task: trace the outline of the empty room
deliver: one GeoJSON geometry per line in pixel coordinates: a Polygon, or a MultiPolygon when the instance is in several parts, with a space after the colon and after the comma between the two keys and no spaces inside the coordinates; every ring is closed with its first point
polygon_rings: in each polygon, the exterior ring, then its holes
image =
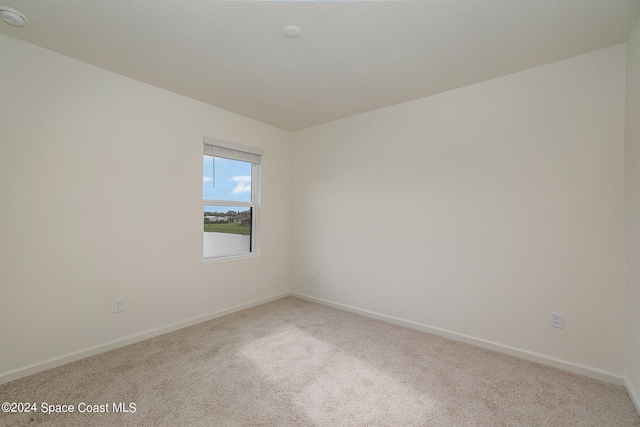
{"type": "Polygon", "coordinates": [[[0,426],[177,426],[640,426],[640,0],[370,0],[354,1],[0,0],[0,419],[0,426]]]}

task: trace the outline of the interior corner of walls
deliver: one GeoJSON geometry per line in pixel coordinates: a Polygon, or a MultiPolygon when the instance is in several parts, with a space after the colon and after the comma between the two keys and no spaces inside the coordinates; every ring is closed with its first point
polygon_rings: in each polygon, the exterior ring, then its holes
{"type": "Polygon", "coordinates": [[[629,379],[629,377],[625,378],[625,387],[638,413],[640,414],[640,395],[629,379]]]}

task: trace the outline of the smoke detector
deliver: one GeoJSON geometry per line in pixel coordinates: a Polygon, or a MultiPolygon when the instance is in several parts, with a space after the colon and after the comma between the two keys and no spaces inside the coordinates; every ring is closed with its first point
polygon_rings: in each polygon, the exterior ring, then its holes
{"type": "Polygon", "coordinates": [[[2,20],[11,25],[18,27],[23,27],[27,22],[27,17],[20,12],[14,9],[4,6],[0,6],[0,16],[2,20]]]}

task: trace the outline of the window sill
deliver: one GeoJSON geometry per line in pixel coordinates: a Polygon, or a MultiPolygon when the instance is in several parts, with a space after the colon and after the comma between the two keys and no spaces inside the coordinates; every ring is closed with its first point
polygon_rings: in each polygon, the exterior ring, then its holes
{"type": "Polygon", "coordinates": [[[239,260],[244,259],[255,258],[259,256],[259,254],[255,253],[252,253],[248,254],[236,255],[219,257],[209,258],[202,258],[202,263],[204,264],[215,263],[225,261],[239,260]]]}

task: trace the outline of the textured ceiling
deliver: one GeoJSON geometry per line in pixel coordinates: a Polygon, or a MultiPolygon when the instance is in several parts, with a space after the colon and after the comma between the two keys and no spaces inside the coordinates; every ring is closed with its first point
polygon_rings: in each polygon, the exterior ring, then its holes
{"type": "Polygon", "coordinates": [[[0,4],[18,9],[28,16],[29,22],[24,28],[14,28],[0,21],[0,32],[112,71],[287,130],[296,130],[366,111],[430,95],[624,42],[640,12],[640,0],[428,0],[406,1],[314,2],[179,0],[0,0],[0,4]],[[302,35],[296,39],[285,38],[282,31],[289,24],[302,28],[302,35]]]}

